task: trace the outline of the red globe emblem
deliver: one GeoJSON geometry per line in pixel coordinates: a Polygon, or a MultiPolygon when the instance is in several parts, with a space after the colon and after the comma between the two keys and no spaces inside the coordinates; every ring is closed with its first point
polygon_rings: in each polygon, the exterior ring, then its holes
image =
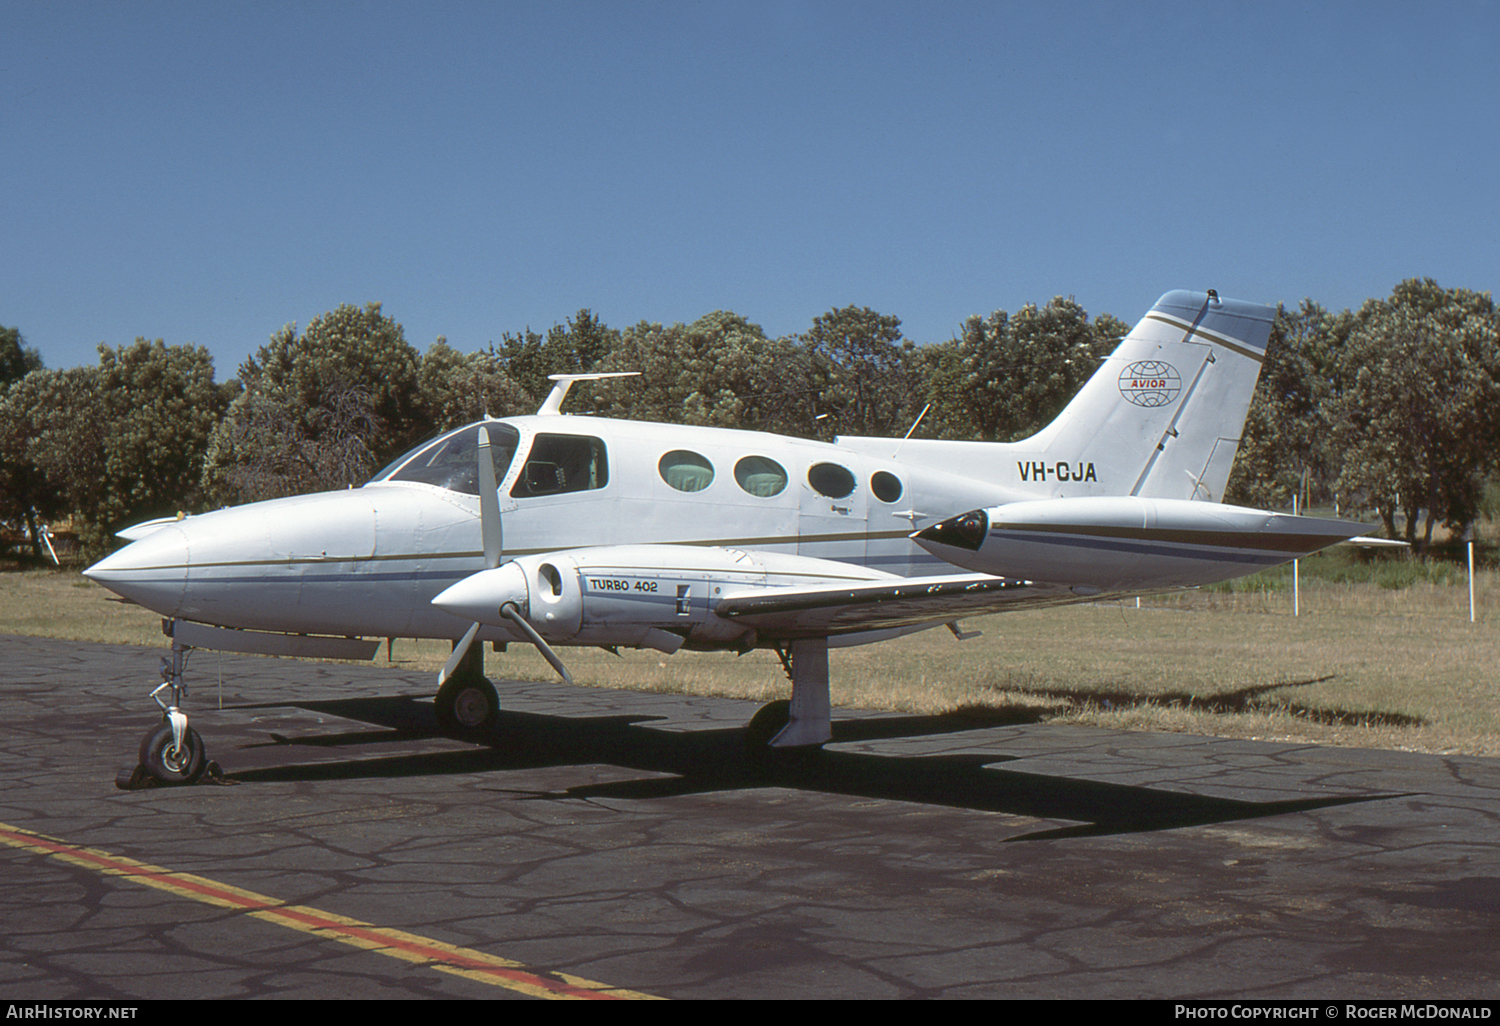
{"type": "Polygon", "coordinates": [[[1163,407],[1175,401],[1181,390],[1181,378],[1175,368],[1162,361],[1139,361],[1129,364],[1120,374],[1119,387],[1124,398],[1136,405],[1149,408],[1163,407]]]}

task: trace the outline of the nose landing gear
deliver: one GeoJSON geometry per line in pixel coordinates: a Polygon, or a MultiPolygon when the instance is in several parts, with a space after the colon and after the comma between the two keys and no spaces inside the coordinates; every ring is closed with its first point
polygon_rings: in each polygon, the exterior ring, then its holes
{"type": "Polygon", "coordinates": [[[192,783],[201,777],[207,763],[201,738],[193,728],[187,727],[182,713],[178,712],[171,722],[166,723],[143,738],[139,751],[139,763],[153,777],[165,783],[192,783]]]}
{"type": "MultiPolygon", "coordinates": [[[[132,773],[118,775],[116,782],[121,789],[137,789],[162,784],[194,784],[208,771],[217,774],[217,766],[207,759],[201,736],[188,724],[186,715],[179,706],[188,694],[184,675],[190,649],[173,638],[171,658],[163,657],[161,668],[162,683],[149,694],[162,710],[163,722],[144,735],[138,750],[138,764],[132,773]],[[162,700],[161,692],[170,689],[171,703],[162,700]]],[[[171,623],[164,621],[164,632],[171,634],[171,623]]]]}

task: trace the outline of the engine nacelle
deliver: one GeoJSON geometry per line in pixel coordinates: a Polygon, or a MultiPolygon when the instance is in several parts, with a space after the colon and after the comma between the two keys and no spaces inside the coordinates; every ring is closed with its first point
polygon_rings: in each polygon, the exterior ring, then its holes
{"type": "Polygon", "coordinates": [[[926,550],[955,565],[979,572],[1070,586],[1076,594],[1189,587],[1231,579],[1304,556],[1362,533],[1366,528],[1352,522],[1307,518],[1207,502],[1131,497],[1082,497],[1017,502],[967,513],[914,533],[911,537],[926,550]]]}
{"type": "Polygon", "coordinates": [[[745,648],[754,645],[754,631],[714,612],[719,597],[731,591],[894,579],[893,575],[844,563],[794,555],[678,545],[638,545],[583,548],[522,557],[467,577],[433,599],[433,604],[461,619],[505,628],[509,624],[499,608],[511,602],[549,643],[648,647],[670,652],[685,645],[694,648],[745,648]]]}

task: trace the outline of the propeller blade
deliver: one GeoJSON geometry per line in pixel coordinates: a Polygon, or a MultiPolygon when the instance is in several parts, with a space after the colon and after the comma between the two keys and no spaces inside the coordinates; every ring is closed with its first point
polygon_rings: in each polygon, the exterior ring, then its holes
{"type": "Polygon", "coordinates": [[[561,660],[541,636],[520,612],[515,603],[507,602],[499,608],[499,613],[517,625],[528,637],[541,654],[558,673],[565,683],[572,685],[574,681],[561,660]]]}
{"type": "MultiPolygon", "coordinates": [[[[498,489],[491,451],[491,443],[487,427],[481,427],[479,432],[477,461],[478,467],[482,542],[486,569],[498,568],[503,558],[503,543],[501,519],[498,500],[498,489]]],[[[482,624],[474,622],[456,646],[440,672],[438,680],[439,688],[458,669],[473,643],[482,624]]]]}
{"type": "Polygon", "coordinates": [[[491,443],[488,429],[482,426],[479,432],[478,469],[482,539],[486,569],[493,569],[499,566],[503,559],[503,536],[501,516],[498,498],[498,488],[491,451],[491,443]]]}
{"type": "Polygon", "coordinates": [[[457,670],[475,639],[481,625],[476,622],[469,629],[454,649],[441,671],[438,679],[439,687],[457,670]]]}

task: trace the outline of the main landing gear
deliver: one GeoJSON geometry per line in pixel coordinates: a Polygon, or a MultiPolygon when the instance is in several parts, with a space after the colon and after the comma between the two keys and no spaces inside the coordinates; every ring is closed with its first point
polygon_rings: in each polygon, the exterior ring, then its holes
{"type": "Polygon", "coordinates": [[[831,708],[826,638],[795,639],[777,652],[792,683],[792,699],[772,702],[761,708],[749,722],[744,730],[744,747],[747,760],[754,770],[805,769],[816,762],[823,744],[831,740],[831,708]]]}
{"type": "Polygon", "coordinates": [[[434,698],[435,713],[440,726],[445,733],[475,734],[489,731],[495,725],[499,711],[499,700],[495,687],[483,674],[483,646],[477,643],[470,646],[464,657],[454,671],[440,686],[434,698]]]}

